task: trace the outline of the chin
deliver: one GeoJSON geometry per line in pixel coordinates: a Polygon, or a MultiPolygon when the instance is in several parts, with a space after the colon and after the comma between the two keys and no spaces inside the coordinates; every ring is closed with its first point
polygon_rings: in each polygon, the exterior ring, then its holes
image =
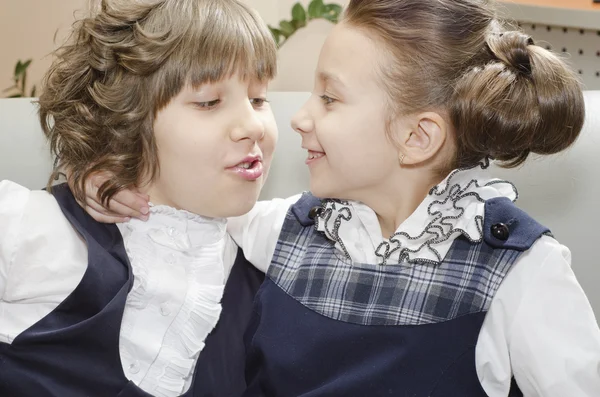
{"type": "Polygon", "coordinates": [[[260,189],[256,189],[255,191],[238,192],[235,196],[231,195],[227,203],[223,203],[223,213],[222,217],[226,218],[231,217],[235,217],[243,215],[249,212],[255,205],[258,199],[260,193],[260,189]]]}
{"type": "Polygon", "coordinates": [[[255,205],[257,200],[250,200],[252,201],[241,202],[239,203],[229,211],[230,214],[224,217],[235,217],[244,215],[250,211],[254,206],[255,205]]]}

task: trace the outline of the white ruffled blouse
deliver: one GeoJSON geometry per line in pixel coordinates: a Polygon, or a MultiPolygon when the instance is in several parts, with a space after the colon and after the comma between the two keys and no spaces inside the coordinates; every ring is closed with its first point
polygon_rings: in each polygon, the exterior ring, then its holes
{"type": "MultiPolygon", "coordinates": [[[[125,375],[146,392],[158,396],[178,396],[189,389],[196,361],[204,346],[205,339],[215,326],[219,318],[224,285],[235,259],[238,248],[226,232],[226,220],[205,218],[191,213],[164,206],[151,206],[149,220],[145,222],[134,219],[118,226],[123,238],[134,276],[134,285],[127,298],[120,334],[120,355],[125,375]]],[[[75,289],[87,268],[87,251],[85,243],[66,220],[53,196],[43,191],[31,191],[7,180],[0,183],[0,311],[0,342],[10,343],[19,334],[49,313],[75,289]]]]}

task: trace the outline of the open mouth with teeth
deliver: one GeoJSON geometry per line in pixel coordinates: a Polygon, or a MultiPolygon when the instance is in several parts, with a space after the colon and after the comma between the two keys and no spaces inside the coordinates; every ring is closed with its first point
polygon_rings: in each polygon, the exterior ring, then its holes
{"type": "Polygon", "coordinates": [[[309,150],[308,149],[308,154],[307,158],[306,163],[309,164],[325,156],[325,154],[324,152],[320,152],[309,150]]]}
{"type": "Polygon", "coordinates": [[[236,166],[237,167],[246,169],[250,169],[256,166],[259,162],[257,159],[256,161],[248,162],[241,163],[236,166]]]}
{"type": "Polygon", "coordinates": [[[228,169],[234,172],[238,176],[246,180],[252,181],[256,180],[262,176],[264,172],[263,164],[261,158],[253,161],[248,161],[240,163],[228,169]]]}

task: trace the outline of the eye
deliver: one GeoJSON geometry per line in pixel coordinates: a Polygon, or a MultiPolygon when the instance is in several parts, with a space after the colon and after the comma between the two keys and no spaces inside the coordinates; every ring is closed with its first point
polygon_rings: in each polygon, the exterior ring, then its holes
{"type": "Polygon", "coordinates": [[[326,105],[329,105],[335,102],[336,100],[324,94],[320,96],[320,97],[326,105]]]}
{"type": "Polygon", "coordinates": [[[203,110],[208,110],[212,109],[217,106],[220,102],[219,98],[215,100],[204,102],[195,102],[194,105],[203,110]]]}
{"type": "Polygon", "coordinates": [[[250,98],[250,101],[253,107],[258,108],[260,108],[264,106],[264,104],[270,102],[265,98],[250,98]]]}

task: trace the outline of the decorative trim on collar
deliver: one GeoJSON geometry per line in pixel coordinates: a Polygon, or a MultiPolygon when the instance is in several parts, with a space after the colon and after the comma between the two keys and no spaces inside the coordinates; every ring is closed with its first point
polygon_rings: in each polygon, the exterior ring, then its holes
{"type": "MultiPolygon", "coordinates": [[[[399,264],[404,262],[417,263],[439,264],[447,253],[453,240],[461,235],[475,243],[483,240],[483,225],[486,200],[496,197],[507,197],[513,201],[519,197],[516,187],[510,182],[491,178],[481,175],[481,170],[486,170],[490,164],[489,159],[485,159],[474,167],[452,171],[444,181],[430,190],[428,195],[414,213],[398,229],[391,237],[380,242],[374,249],[374,254],[381,265],[386,265],[393,261],[399,264]],[[425,223],[424,227],[413,227],[425,223]]],[[[335,241],[337,246],[350,261],[354,255],[347,248],[349,234],[340,233],[340,228],[365,227],[357,221],[350,222],[357,207],[365,204],[333,200],[325,200],[322,205],[322,210],[316,220],[315,229],[322,232],[331,240],[335,241]]]]}
{"type": "Polygon", "coordinates": [[[323,201],[321,210],[315,220],[315,230],[324,232],[329,239],[334,241],[338,244],[344,255],[348,260],[352,259],[342,240],[339,235],[339,229],[343,221],[350,221],[352,218],[352,212],[347,201],[329,199],[323,201]],[[335,218],[331,223],[331,218],[333,214],[337,214],[335,218]]]}

